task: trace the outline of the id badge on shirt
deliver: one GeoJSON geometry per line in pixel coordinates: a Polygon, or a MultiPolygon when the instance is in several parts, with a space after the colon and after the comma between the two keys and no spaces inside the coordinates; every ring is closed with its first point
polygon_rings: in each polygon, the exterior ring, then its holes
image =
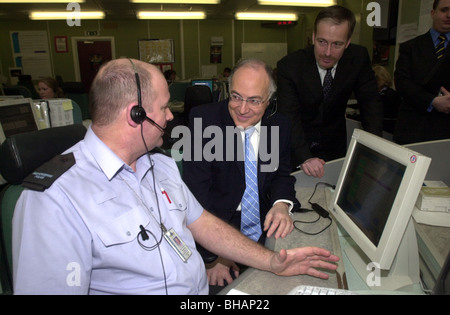
{"type": "Polygon", "coordinates": [[[173,228],[171,228],[164,233],[164,237],[174,250],[181,259],[182,261],[186,263],[192,254],[191,250],[188,247],[184,242],[179,236],[173,228]]]}

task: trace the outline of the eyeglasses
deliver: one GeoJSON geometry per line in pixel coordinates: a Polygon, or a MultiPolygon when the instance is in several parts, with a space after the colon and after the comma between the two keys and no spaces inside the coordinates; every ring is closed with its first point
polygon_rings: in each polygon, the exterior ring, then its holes
{"type": "Polygon", "coordinates": [[[267,100],[264,101],[258,98],[253,98],[245,99],[239,95],[235,93],[231,93],[230,95],[231,101],[241,104],[244,102],[246,102],[250,106],[254,107],[258,107],[262,105],[261,104],[265,103],[267,100]]]}

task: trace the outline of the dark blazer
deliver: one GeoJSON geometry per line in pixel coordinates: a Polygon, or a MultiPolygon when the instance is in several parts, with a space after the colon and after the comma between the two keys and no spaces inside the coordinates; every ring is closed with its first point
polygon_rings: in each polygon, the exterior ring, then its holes
{"type": "MultiPolygon", "coordinates": [[[[435,54],[435,47],[430,32],[424,34],[404,43],[400,47],[400,52],[396,67],[395,76],[395,80],[396,86],[404,101],[400,107],[394,137],[395,141],[402,144],[419,142],[450,138],[450,115],[440,113],[435,109],[429,112],[427,110],[436,96],[443,82],[436,82],[432,84],[427,84],[432,76],[431,73],[434,69],[442,68],[442,65],[437,65],[438,61],[435,54]]],[[[447,64],[447,68],[450,63],[450,49],[447,47],[444,58],[442,58],[442,62],[447,64]]]]}
{"type": "MultiPolygon", "coordinates": [[[[215,160],[208,162],[204,158],[200,161],[193,161],[194,152],[190,152],[191,162],[184,154],[183,165],[183,179],[194,195],[203,207],[215,215],[239,229],[240,225],[240,214],[236,211],[242,199],[245,189],[245,172],[243,159],[237,162],[238,146],[243,147],[242,137],[235,132],[232,146],[227,146],[226,140],[222,138],[223,144],[223,150],[222,161],[215,160]],[[226,158],[227,154],[231,154],[231,158],[226,158]]],[[[290,175],[290,125],[288,120],[279,114],[270,115],[269,109],[261,121],[261,127],[268,127],[268,146],[267,153],[271,154],[276,148],[272,148],[272,131],[270,127],[279,127],[279,137],[273,142],[279,145],[279,164],[274,166],[271,172],[262,172],[260,167],[271,165],[271,161],[261,161],[261,145],[263,136],[260,140],[260,150],[258,168],[258,177],[261,224],[263,225],[266,215],[276,200],[285,199],[292,201],[296,209],[299,205],[296,197],[295,186],[295,178],[290,175]]],[[[203,105],[195,107],[191,110],[189,127],[191,131],[192,147],[195,147],[194,138],[200,135],[194,135],[194,118],[202,118],[202,123],[201,133],[209,126],[219,126],[225,139],[227,127],[236,128],[228,109],[228,100],[218,103],[203,105]]],[[[218,135],[202,139],[201,148],[202,149],[218,135]]],[[[201,147],[196,147],[197,152],[201,147]]],[[[241,154],[244,149],[240,149],[241,154]]]]}
{"type": "Polygon", "coordinates": [[[278,62],[277,68],[278,82],[278,101],[279,111],[292,119],[292,162],[294,167],[313,157],[319,157],[327,161],[345,156],[347,148],[346,129],[346,110],[348,101],[353,93],[357,99],[361,112],[362,125],[365,130],[375,134],[381,136],[383,127],[383,106],[377,90],[377,83],[371,65],[370,59],[366,48],[351,44],[346,50],[338,64],[330,96],[325,103],[324,100],[322,86],[314,53],[314,46],[294,52],[278,62]],[[319,136],[321,140],[322,148],[320,153],[311,152],[310,146],[319,136]]]}

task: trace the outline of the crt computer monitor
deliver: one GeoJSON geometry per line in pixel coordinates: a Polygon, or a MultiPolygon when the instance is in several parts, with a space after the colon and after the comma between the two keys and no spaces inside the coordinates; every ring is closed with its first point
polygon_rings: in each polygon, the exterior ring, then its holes
{"type": "Polygon", "coordinates": [[[33,111],[32,102],[31,98],[21,98],[17,99],[7,99],[0,101],[0,123],[2,127],[3,132],[6,137],[21,133],[34,131],[38,129],[36,123],[33,111]]]}
{"type": "Polygon", "coordinates": [[[212,92],[213,90],[213,80],[211,79],[195,79],[197,80],[192,80],[192,86],[201,85],[208,86],[212,92]]]}
{"type": "Polygon", "coordinates": [[[332,202],[333,215],[348,235],[350,241],[344,249],[351,264],[369,289],[382,290],[395,290],[412,286],[419,283],[419,263],[417,241],[411,216],[413,209],[429,167],[431,159],[418,153],[361,130],[356,129],[353,134],[335,191],[332,202]]]}

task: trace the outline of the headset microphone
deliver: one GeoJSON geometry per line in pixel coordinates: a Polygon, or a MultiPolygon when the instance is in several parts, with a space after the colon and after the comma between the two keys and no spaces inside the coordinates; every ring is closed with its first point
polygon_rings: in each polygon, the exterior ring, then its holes
{"type": "Polygon", "coordinates": [[[167,133],[163,127],[158,124],[153,120],[150,118],[146,116],[145,119],[146,120],[152,124],[156,127],[162,132],[165,134],[167,134],[167,133]]]}

